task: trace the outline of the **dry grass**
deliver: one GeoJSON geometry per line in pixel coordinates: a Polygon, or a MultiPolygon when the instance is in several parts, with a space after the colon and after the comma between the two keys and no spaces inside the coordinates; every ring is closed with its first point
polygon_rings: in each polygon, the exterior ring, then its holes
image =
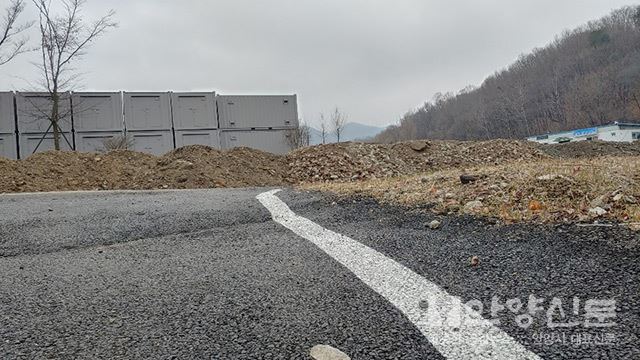
{"type": "Polygon", "coordinates": [[[437,213],[459,214],[464,213],[499,218],[507,222],[533,221],[546,223],[555,222],[592,222],[596,220],[635,223],[640,222],[640,206],[637,201],[640,197],[640,157],[607,157],[593,159],[571,160],[546,159],[492,166],[483,166],[465,169],[450,169],[417,175],[357,182],[308,184],[302,186],[307,189],[327,191],[346,196],[357,195],[370,196],[384,203],[400,204],[411,207],[431,204],[437,213]],[[480,175],[479,181],[465,185],[461,184],[460,177],[462,173],[480,175]],[[464,206],[473,201],[479,201],[483,204],[473,209],[464,206]]]}

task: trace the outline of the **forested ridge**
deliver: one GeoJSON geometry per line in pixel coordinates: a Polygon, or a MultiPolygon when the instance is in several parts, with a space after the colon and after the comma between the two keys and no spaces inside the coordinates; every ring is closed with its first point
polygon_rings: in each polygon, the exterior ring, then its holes
{"type": "Polygon", "coordinates": [[[600,125],[617,121],[640,122],[640,6],[630,6],[622,8],[599,20],[591,22],[575,30],[565,32],[544,48],[535,49],[529,54],[520,56],[516,62],[489,77],[478,87],[469,86],[457,93],[436,94],[433,99],[418,109],[407,113],[398,124],[390,127],[376,137],[376,141],[385,142],[422,138],[429,139],[456,139],[467,140],[501,138],[520,138],[543,133],[600,125]]]}

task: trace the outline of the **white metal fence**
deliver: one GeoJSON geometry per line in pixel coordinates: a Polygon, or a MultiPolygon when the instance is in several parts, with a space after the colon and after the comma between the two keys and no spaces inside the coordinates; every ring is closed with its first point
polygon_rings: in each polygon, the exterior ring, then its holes
{"type": "MultiPolygon", "coordinates": [[[[287,140],[290,130],[298,128],[297,96],[293,95],[273,96],[221,96],[211,92],[77,92],[61,94],[59,113],[60,145],[62,150],[95,151],[105,151],[105,142],[116,137],[126,136],[130,141],[133,150],[160,155],[177,147],[198,144],[224,149],[240,146],[245,146],[275,153],[283,153],[291,150],[287,140]]],[[[0,156],[14,159],[27,157],[36,152],[51,150],[54,146],[50,117],[53,104],[48,93],[0,92],[0,156]]]]}

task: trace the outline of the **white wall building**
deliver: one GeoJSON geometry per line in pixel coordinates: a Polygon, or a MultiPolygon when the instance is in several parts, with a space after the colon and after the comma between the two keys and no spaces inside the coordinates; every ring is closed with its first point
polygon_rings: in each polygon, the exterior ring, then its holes
{"type": "Polygon", "coordinates": [[[527,140],[545,144],[551,144],[581,141],[596,140],[618,142],[632,142],[640,139],[640,124],[616,122],[612,124],[594,127],[549,134],[534,136],[528,138],[527,140]]]}

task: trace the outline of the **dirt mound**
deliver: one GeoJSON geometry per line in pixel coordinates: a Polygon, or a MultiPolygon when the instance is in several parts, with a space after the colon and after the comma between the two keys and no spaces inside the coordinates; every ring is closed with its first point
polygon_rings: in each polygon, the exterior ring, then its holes
{"type": "Polygon", "coordinates": [[[137,175],[152,168],[155,163],[155,157],[146,154],[129,151],[113,151],[105,154],[49,151],[32,155],[25,160],[0,162],[0,192],[27,192],[106,189],[142,189],[134,180],[137,175]]]}
{"type": "Polygon", "coordinates": [[[159,158],[156,165],[146,177],[148,187],[195,188],[222,187],[271,186],[283,184],[286,179],[286,164],[281,156],[270,154],[260,151],[247,148],[239,148],[229,151],[222,151],[205,146],[195,145],[177,149],[159,158]]]}
{"type": "Polygon", "coordinates": [[[405,161],[393,151],[389,145],[351,143],[342,143],[338,144],[321,145],[302,149],[291,152],[287,156],[289,168],[289,178],[294,181],[318,181],[341,180],[352,180],[394,176],[406,173],[416,168],[405,161]]]}
{"type": "Polygon", "coordinates": [[[540,159],[587,157],[609,155],[640,155],[640,144],[630,144],[587,142],[545,146],[523,141],[494,140],[478,142],[448,141],[412,141],[390,144],[348,143],[321,145],[295,150],[284,157],[248,148],[238,148],[228,151],[221,151],[210,147],[197,145],[180,148],[159,157],[142,153],[122,150],[105,153],[47,152],[36,154],[22,161],[14,161],[0,158],[0,192],[23,192],[110,189],[142,189],[274,186],[305,182],[346,182],[385,178],[456,168],[528,162],[540,159]]]}
{"type": "Polygon", "coordinates": [[[414,141],[390,144],[346,143],[314,146],[292,152],[287,156],[289,165],[289,177],[293,180],[302,182],[355,180],[392,177],[400,175],[408,175],[436,169],[483,164],[495,164],[507,162],[524,161],[549,157],[534,145],[523,141],[495,140],[482,142],[440,141],[414,141]]]}
{"type": "Polygon", "coordinates": [[[30,192],[47,191],[140,189],[238,187],[279,185],[286,182],[286,163],[283,157],[249,149],[241,149],[225,152],[204,146],[188,146],[173,151],[161,157],[124,150],[105,153],[49,152],[38,153],[22,161],[0,159],[0,192],[30,192]]]}
{"type": "Polygon", "coordinates": [[[640,143],[637,142],[631,143],[605,142],[599,141],[581,141],[562,144],[546,144],[538,145],[539,149],[550,156],[560,158],[587,158],[607,156],[636,156],[640,155],[640,143]]]}

